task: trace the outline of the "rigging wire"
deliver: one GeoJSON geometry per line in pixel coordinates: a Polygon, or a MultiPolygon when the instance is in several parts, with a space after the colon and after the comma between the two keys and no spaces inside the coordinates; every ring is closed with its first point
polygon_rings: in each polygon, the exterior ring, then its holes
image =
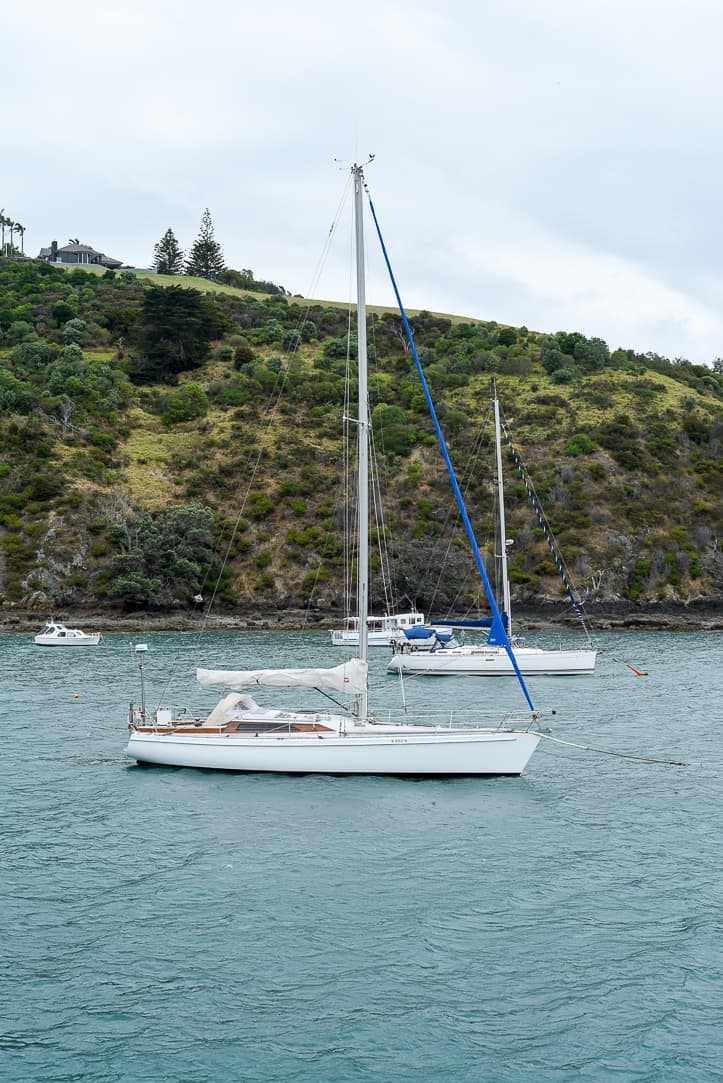
{"type": "MultiPolygon", "coordinates": [[[[461,525],[461,516],[457,505],[453,502],[442,526],[441,537],[447,536],[448,540],[441,560],[434,561],[435,554],[440,550],[436,542],[432,549],[426,573],[431,575],[432,562],[436,567],[436,580],[430,604],[432,611],[435,607],[435,599],[442,589],[441,585],[450,554],[455,543],[455,538],[461,525]]],[[[488,407],[487,416],[475,439],[472,450],[460,480],[460,488],[466,505],[469,506],[469,497],[482,451],[484,430],[491,416],[491,407],[488,407]]],[[[447,613],[459,616],[458,607],[461,596],[465,593],[476,593],[477,581],[471,567],[458,586],[455,595],[446,606],[447,613]]],[[[469,608],[465,611],[469,613],[469,608]]]]}
{"type": "MultiPolygon", "coordinates": [[[[521,453],[513,440],[500,402],[501,425],[506,444],[527,492],[529,501],[536,515],[551,554],[576,615],[587,637],[589,646],[593,646],[589,619],[582,599],[572,583],[572,576],[565,562],[557,540],[543,510],[541,502],[531,477],[522,459],[521,453]]],[[[624,659],[613,657],[613,661],[623,664],[638,676],[647,676],[648,674],[624,659]]],[[[600,652],[605,649],[595,645],[600,652]]]]}
{"type": "MultiPolygon", "coordinates": [[[[292,363],[298,352],[302,339],[302,328],[315,301],[309,300],[301,308],[294,328],[289,336],[284,362],[277,373],[260,412],[266,415],[266,422],[259,440],[257,449],[250,453],[243,474],[247,479],[233,525],[221,559],[221,564],[208,603],[203,611],[203,619],[197,633],[199,638],[206,632],[226,567],[242,522],[252,489],[258,475],[266,447],[271,444],[284,391],[290,372],[292,363]]],[[[342,210],[352,186],[352,177],[348,175],[307,292],[307,297],[313,297],[330,252],[331,245],[337,230],[342,210]]],[[[175,656],[171,661],[170,670],[158,701],[163,703],[178,662],[175,656]]],[[[200,588],[200,594],[204,594],[210,572],[210,562],[200,588]]],[[[217,544],[213,552],[214,556],[221,552],[217,544]]]]}
{"type": "Polygon", "coordinates": [[[588,745],[565,740],[554,736],[545,731],[540,731],[540,736],[557,744],[581,750],[628,760],[668,766],[689,766],[718,767],[723,766],[723,761],[701,761],[668,759],[653,757],[649,757],[588,745]]]}
{"type": "MultiPolygon", "coordinates": [[[[344,505],[345,511],[343,536],[344,596],[347,607],[344,616],[347,621],[352,616],[348,609],[353,598],[355,545],[357,516],[354,497],[355,489],[352,480],[352,468],[356,445],[353,430],[355,419],[351,412],[350,385],[353,378],[355,360],[353,345],[355,305],[351,300],[348,308],[346,361],[343,418],[344,505]]],[[[376,546],[379,556],[379,578],[383,594],[385,614],[400,610],[402,601],[394,587],[391,554],[392,535],[385,516],[383,494],[389,487],[389,478],[370,422],[369,437],[370,498],[372,516],[376,530],[376,546]]],[[[369,313],[370,317],[368,330],[370,360],[376,359],[376,320],[373,313],[369,313]]],[[[352,292],[354,272],[354,233],[352,227],[349,240],[350,296],[352,292]]],[[[372,418],[371,399],[367,398],[368,416],[372,418]]],[[[383,430],[380,434],[383,452],[383,430]]],[[[407,599],[410,605],[414,605],[413,600],[407,599]]]]}
{"type": "Polygon", "coordinates": [[[525,467],[520,453],[513,441],[505,418],[501,415],[501,426],[509,451],[524,485],[531,505],[537,517],[541,529],[573,608],[590,644],[592,641],[588,625],[589,621],[582,602],[572,585],[570,573],[563,558],[558,544],[545,514],[531,478],[525,467]]]}
{"type": "MultiPolygon", "coordinates": [[[[278,412],[291,368],[291,364],[298,352],[302,338],[302,330],[314,302],[308,299],[306,304],[301,307],[294,331],[290,336],[284,364],[277,374],[263,409],[267,419],[257,453],[251,457],[246,488],[235,520],[209,604],[206,609],[201,631],[205,631],[232,548],[241,523],[252,488],[260,468],[265,448],[271,441],[272,434],[276,427],[278,412]]],[[[314,297],[320,278],[327,261],[333,239],[337,231],[342,212],[352,185],[352,178],[348,176],[307,291],[307,297],[314,297]]]]}
{"type": "Polygon", "coordinates": [[[392,586],[391,563],[382,495],[382,483],[380,475],[379,459],[372,430],[370,425],[370,448],[371,490],[374,521],[376,525],[377,541],[380,563],[380,572],[385,602],[385,612],[390,613],[395,611],[398,607],[395,601],[392,586]]]}

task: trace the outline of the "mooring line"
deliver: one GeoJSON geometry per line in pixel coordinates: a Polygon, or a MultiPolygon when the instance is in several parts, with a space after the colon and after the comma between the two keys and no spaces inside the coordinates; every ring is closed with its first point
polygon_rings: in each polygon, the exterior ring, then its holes
{"type": "Polygon", "coordinates": [[[642,762],[676,766],[693,766],[716,767],[723,766],[723,761],[685,761],[641,756],[567,741],[552,735],[544,731],[540,731],[540,736],[559,744],[585,751],[593,752],[620,758],[642,762]]]}

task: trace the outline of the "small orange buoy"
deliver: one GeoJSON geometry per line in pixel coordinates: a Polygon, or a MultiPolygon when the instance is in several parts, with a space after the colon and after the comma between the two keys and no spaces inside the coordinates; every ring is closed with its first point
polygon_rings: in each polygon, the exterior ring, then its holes
{"type": "Polygon", "coordinates": [[[626,663],[627,668],[628,668],[638,676],[648,676],[647,672],[640,670],[628,663],[626,663]]]}

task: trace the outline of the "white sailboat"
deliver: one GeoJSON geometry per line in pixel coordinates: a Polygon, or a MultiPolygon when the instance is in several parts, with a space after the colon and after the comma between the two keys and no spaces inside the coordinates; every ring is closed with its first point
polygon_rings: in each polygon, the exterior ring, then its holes
{"type": "MultiPolygon", "coordinates": [[[[553,650],[527,645],[523,638],[512,635],[510,589],[507,564],[507,550],[512,543],[506,534],[501,443],[500,406],[496,391],[493,399],[499,518],[499,549],[503,597],[502,612],[506,617],[506,633],[510,638],[516,661],[522,674],[526,676],[593,675],[595,668],[597,651],[589,644],[586,648],[553,650]]],[[[388,664],[388,672],[419,675],[514,676],[515,671],[508,651],[500,640],[493,622],[486,640],[480,644],[449,644],[439,643],[430,651],[418,652],[410,642],[403,643],[401,649],[394,643],[395,651],[388,664]]]]}
{"type": "MultiPolygon", "coordinates": [[[[478,719],[467,726],[452,715],[445,725],[394,721],[392,711],[369,710],[367,621],[369,584],[369,436],[363,224],[364,167],[354,165],[353,170],[357,295],[358,374],[357,565],[357,620],[360,633],[357,656],[332,668],[225,670],[196,670],[201,686],[230,689],[206,718],[176,718],[172,709],[160,708],[147,713],[143,693],[143,661],[146,644],[137,645],[141,671],[141,704],[130,709],[127,757],[144,763],[256,772],[439,776],[521,775],[539,742],[538,717],[521,675],[519,681],[529,708],[518,723],[509,715],[490,724],[478,719]],[[327,712],[260,707],[248,692],[264,687],[300,688],[352,694],[355,706],[350,711],[327,712]]],[[[368,201],[385,258],[389,266],[372,202],[368,201]]],[[[448,463],[454,491],[462,498],[453,473],[448,463]]],[[[490,588],[490,605],[497,610],[490,588]]]]}

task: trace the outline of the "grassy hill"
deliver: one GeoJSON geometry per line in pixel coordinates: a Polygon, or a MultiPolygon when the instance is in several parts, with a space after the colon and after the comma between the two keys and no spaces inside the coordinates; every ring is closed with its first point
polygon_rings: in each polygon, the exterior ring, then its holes
{"type": "MultiPolygon", "coordinates": [[[[346,306],[149,273],[63,271],[30,261],[0,264],[0,605],[78,608],[110,604],[143,609],[189,608],[195,594],[217,591],[220,606],[267,611],[309,607],[328,614],[342,608],[344,567],[340,486],[348,314],[346,306]]],[[[494,528],[493,471],[490,420],[490,381],[494,377],[509,427],[578,588],[589,602],[649,604],[719,600],[721,583],[720,527],[721,377],[703,366],[620,350],[611,353],[602,341],[566,331],[547,334],[427,312],[411,313],[415,339],[480,539],[491,555],[494,528]]],[[[370,309],[370,402],[386,520],[373,529],[385,539],[396,595],[438,613],[467,610],[481,600],[458,528],[430,421],[395,312],[370,309]]],[[[518,605],[559,601],[561,589],[547,545],[510,459],[506,497],[513,594],[518,605]]],[[[385,605],[381,574],[372,587],[376,607],[385,605]]]]}

